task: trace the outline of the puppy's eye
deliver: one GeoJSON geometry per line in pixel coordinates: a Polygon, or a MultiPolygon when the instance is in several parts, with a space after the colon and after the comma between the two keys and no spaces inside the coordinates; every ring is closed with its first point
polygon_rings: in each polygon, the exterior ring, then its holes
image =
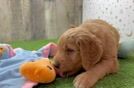
{"type": "Polygon", "coordinates": [[[66,51],[72,53],[70,52],[74,52],[74,50],[72,49],[66,49],[66,51]]]}

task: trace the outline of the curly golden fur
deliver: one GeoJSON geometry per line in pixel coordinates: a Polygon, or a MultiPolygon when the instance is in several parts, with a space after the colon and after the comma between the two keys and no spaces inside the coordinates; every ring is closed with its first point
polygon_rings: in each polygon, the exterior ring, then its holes
{"type": "Polygon", "coordinates": [[[118,65],[117,54],[119,39],[119,34],[116,30],[116,29],[106,22],[102,20],[88,20],[79,26],[74,28],[71,28],[68,30],[60,37],[58,45],[58,50],[54,58],[56,68],[59,72],[59,74],[63,76],[64,75],[69,76],[78,72],[81,68],[85,69],[85,72],[82,73],[77,76],[74,80],[74,87],[77,88],[91,88],[98,80],[102,78],[106,75],[112,73],[116,73],[118,70],[118,65]]]}

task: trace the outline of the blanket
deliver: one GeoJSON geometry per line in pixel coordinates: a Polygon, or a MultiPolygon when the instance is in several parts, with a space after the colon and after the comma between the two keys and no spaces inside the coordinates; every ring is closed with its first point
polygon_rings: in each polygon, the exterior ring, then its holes
{"type": "Polygon", "coordinates": [[[49,56],[53,56],[54,55],[56,51],[56,46],[57,48],[56,44],[52,43],[47,44],[49,45],[44,46],[38,50],[36,51],[25,50],[21,48],[19,48],[13,49],[11,47],[11,45],[10,48],[10,52],[6,52],[6,54],[3,53],[1,52],[9,51],[9,47],[8,49],[9,46],[5,45],[4,46],[2,45],[0,45],[0,53],[0,57],[4,54],[4,55],[9,55],[7,59],[7,57],[7,56],[3,56],[4,57],[6,57],[6,58],[0,58],[0,83],[0,88],[31,88],[35,85],[37,85],[37,83],[31,82],[25,78],[21,76],[21,74],[19,72],[19,68],[22,63],[29,61],[31,61],[39,59],[43,57],[48,58],[49,56]],[[1,49],[1,46],[3,47],[1,49]],[[12,49],[13,50],[11,51],[11,49],[12,49]],[[11,54],[12,53],[12,56],[11,54]]]}

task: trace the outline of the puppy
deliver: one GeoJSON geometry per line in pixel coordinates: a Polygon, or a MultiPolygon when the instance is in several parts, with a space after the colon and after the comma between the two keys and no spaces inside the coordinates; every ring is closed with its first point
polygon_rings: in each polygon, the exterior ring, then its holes
{"type": "Polygon", "coordinates": [[[70,76],[76,73],[82,68],[86,71],[82,73],[77,76],[76,77],[73,82],[75,88],[89,88],[93,87],[98,80],[111,73],[116,73],[118,70],[118,66],[117,53],[119,41],[119,34],[117,30],[105,21],[96,19],[97,20],[89,20],[85,22],[77,27],[73,28],[71,28],[61,35],[61,36],[58,43],[58,50],[54,58],[54,63],[55,67],[61,76],[70,76]]]}

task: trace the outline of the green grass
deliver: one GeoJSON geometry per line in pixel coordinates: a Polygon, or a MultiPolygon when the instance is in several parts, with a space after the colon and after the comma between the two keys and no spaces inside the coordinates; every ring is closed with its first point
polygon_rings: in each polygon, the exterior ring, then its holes
{"type": "MultiPolygon", "coordinates": [[[[106,77],[102,80],[101,80],[96,84],[95,88],[134,88],[134,58],[127,58],[125,59],[121,59],[119,60],[120,64],[120,72],[119,70],[118,74],[111,75],[106,77]]],[[[36,50],[43,46],[44,45],[50,42],[56,42],[56,40],[38,40],[36,41],[21,41],[11,42],[10,44],[14,47],[20,47],[30,50],[36,50]]],[[[49,84],[41,84],[35,87],[36,88],[73,88],[73,84],[72,84],[74,77],[71,77],[67,78],[56,78],[56,79],[53,83],[49,84]]]]}
{"type": "Polygon", "coordinates": [[[9,42],[9,44],[11,44],[14,48],[17,47],[21,47],[25,49],[32,50],[36,50],[49,43],[50,42],[54,42],[55,43],[58,41],[55,39],[50,39],[48,40],[41,40],[27,41],[29,40],[23,41],[19,41],[9,42]]]}

